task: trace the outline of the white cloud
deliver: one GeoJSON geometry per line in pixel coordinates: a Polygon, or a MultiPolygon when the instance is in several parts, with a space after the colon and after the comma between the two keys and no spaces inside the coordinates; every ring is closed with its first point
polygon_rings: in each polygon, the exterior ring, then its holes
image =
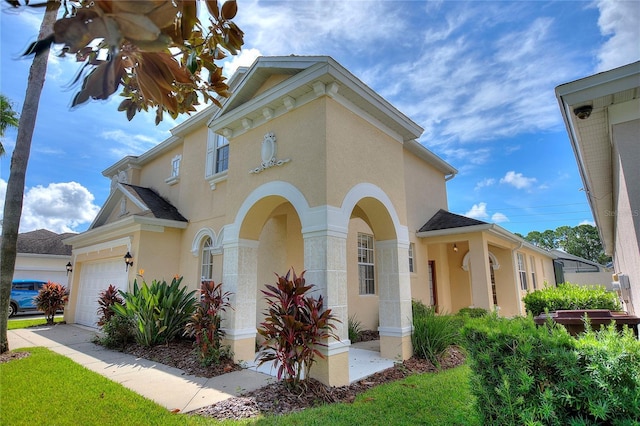
{"type": "MultiPolygon", "coordinates": [[[[75,182],[67,182],[63,183],[51,183],[46,187],[39,185],[25,190],[24,201],[19,232],[27,232],[38,229],[47,229],[56,233],[69,232],[76,232],[77,227],[92,222],[99,210],[99,206],[93,204],[94,196],[84,187],[80,184],[75,182]]],[[[4,205],[7,183],[0,178],[0,199],[4,205]]]]}
{"type": "Polygon", "coordinates": [[[485,202],[481,202],[473,205],[471,209],[464,214],[464,216],[471,218],[478,219],[485,219],[489,218],[489,214],[487,213],[486,208],[487,204],[485,202]]]}
{"type": "Polygon", "coordinates": [[[503,178],[500,179],[500,183],[507,184],[511,185],[518,189],[523,189],[528,188],[536,182],[537,178],[530,178],[526,177],[521,173],[517,173],[514,171],[508,171],[503,178]]]}
{"type": "Polygon", "coordinates": [[[600,12],[598,23],[602,35],[610,37],[600,48],[598,54],[598,71],[604,71],[636,61],[640,58],[640,1],[623,1],[597,0],[597,6],[600,12]]]}
{"type": "Polygon", "coordinates": [[[491,217],[492,222],[499,223],[504,222],[508,222],[509,220],[507,216],[502,213],[497,212],[499,213],[494,213],[491,217]]]}
{"type": "Polygon", "coordinates": [[[114,158],[122,158],[128,155],[136,155],[141,154],[162,141],[159,139],[155,139],[145,134],[134,134],[128,133],[120,129],[103,131],[99,135],[100,137],[108,141],[113,141],[117,144],[110,144],[111,146],[109,150],[114,158]]]}
{"type": "Polygon", "coordinates": [[[229,57],[226,61],[222,63],[223,67],[223,72],[225,76],[230,77],[240,67],[250,67],[259,56],[263,56],[259,49],[252,48],[241,50],[241,52],[238,55],[229,57]]]}
{"type": "Polygon", "coordinates": [[[492,178],[486,178],[476,183],[475,190],[478,190],[484,187],[486,187],[494,185],[496,183],[496,179],[492,178]]]}
{"type": "Polygon", "coordinates": [[[590,225],[595,227],[596,225],[594,221],[590,220],[583,220],[577,225],[590,225]]]}

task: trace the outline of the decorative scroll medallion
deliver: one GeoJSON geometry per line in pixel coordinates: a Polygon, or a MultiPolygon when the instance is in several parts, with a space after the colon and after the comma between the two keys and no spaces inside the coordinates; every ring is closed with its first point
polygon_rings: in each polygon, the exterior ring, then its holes
{"type": "Polygon", "coordinates": [[[261,146],[261,157],[262,163],[256,168],[249,171],[252,174],[256,174],[275,166],[281,166],[289,162],[290,158],[277,160],[276,156],[277,152],[276,138],[274,132],[265,133],[261,146]]]}

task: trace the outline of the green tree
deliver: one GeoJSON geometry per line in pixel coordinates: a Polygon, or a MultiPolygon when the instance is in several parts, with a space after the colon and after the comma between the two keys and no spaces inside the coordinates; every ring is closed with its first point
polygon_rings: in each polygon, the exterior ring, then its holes
{"type": "Polygon", "coordinates": [[[3,144],[1,143],[1,139],[4,138],[5,131],[8,127],[12,127],[17,128],[19,123],[17,113],[13,109],[10,101],[4,95],[0,94],[0,156],[4,155],[5,151],[3,144]]]}
{"type": "Polygon", "coordinates": [[[600,239],[598,231],[596,227],[585,224],[574,227],[566,226],[561,226],[553,230],[546,230],[542,232],[536,231],[529,232],[523,239],[539,247],[547,249],[561,249],[570,254],[584,258],[601,264],[605,264],[611,261],[611,257],[606,255],[600,239]]]}
{"type": "MultiPolygon", "coordinates": [[[[81,87],[72,102],[73,107],[92,99],[107,99],[120,88],[124,99],[118,109],[125,112],[129,121],[141,110],[156,109],[156,125],[162,120],[164,111],[176,118],[180,114],[193,112],[200,101],[219,103],[217,97],[229,97],[229,91],[221,70],[215,63],[226,56],[225,51],[235,55],[243,44],[243,32],[231,21],[237,13],[236,0],[227,0],[220,8],[216,0],[205,0],[210,16],[206,27],[198,18],[198,6],[200,2],[196,0],[116,0],[82,0],[75,2],[64,0],[49,0],[36,4],[28,0],[21,0],[26,7],[46,7],[38,38],[24,54],[34,56],[30,71],[11,164],[5,199],[0,256],[0,353],[8,352],[7,323],[11,284],[15,267],[17,238],[22,209],[26,171],[41,92],[44,84],[49,51],[52,44],[62,46],[62,55],[71,54],[82,64],[79,76],[84,76],[81,87]],[[65,15],[57,19],[61,4],[65,5],[65,15]]],[[[20,0],[4,0],[15,8],[24,7],[20,0]]]]}

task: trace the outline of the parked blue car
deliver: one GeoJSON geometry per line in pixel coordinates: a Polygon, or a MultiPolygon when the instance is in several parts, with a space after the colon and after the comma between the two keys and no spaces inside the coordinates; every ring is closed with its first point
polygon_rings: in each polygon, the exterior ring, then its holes
{"type": "Polygon", "coordinates": [[[38,295],[39,290],[47,283],[45,281],[31,280],[14,280],[12,283],[9,311],[9,317],[14,316],[17,312],[28,311],[33,311],[37,309],[33,299],[38,295]]]}

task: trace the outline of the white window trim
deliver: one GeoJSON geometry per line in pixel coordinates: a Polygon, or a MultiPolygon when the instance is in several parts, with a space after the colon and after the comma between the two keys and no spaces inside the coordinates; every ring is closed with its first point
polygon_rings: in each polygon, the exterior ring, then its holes
{"type": "Polygon", "coordinates": [[[170,164],[171,168],[171,176],[164,180],[169,185],[173,185],[179,182],[180,168],[180,166],[182,155],[175,155],[177,156],[173,157],[170,164]],[[177,164],[177,167],[174,166],[177,164]]]}
{"type": "MultiPolygon", "coordinates": [[[[218,145],[219,138],[223,138],[225,137],[217,134],[211,130],[209,130],[207,142],[206,160],[205,169],[205,180],[209,183],[211,191],[216,189],[216,184],[221,182],[227,179],[228,168],[220,172],[216,172],[217,158],[217,153],[220,147],[218,145]]],[[[227,142],[224,146],[229,146],[228,140],[227,142]]]]}
{"type": "Polygon", "coordinates": [[[522,253],[517,253],[517,267],[520,284],[520,291],[528,291],[527,279],[526,260],[526,256],[522,253]]]}
{"type": "Polygon", "coordinates": [[[415,244],[410,242],[408,251],[409,265],[409,272],[412,273],[416,273],[417,271],[415,259],[415,244]]]}
{"type": "Polygon", "coordinates": [[[376,294],[375,265],[375,241],[373,235],[364,233],[358,233],[358,251],[362,250],[361,249],[360,244],[360,237],[363,236],[371,240],[371,248],[363,248],[363,249],[371,252],[371,262],[361,262],[359,252],[358,255],[358,267],[363,266],[368,266],[372,267],[373,273],[373,292],[367,292],[366,283],[365,284],[365,292],[364,293],[361,284],[360,270],[358,273],[358,291],[360,296],[375,296],[376,294]]]}

